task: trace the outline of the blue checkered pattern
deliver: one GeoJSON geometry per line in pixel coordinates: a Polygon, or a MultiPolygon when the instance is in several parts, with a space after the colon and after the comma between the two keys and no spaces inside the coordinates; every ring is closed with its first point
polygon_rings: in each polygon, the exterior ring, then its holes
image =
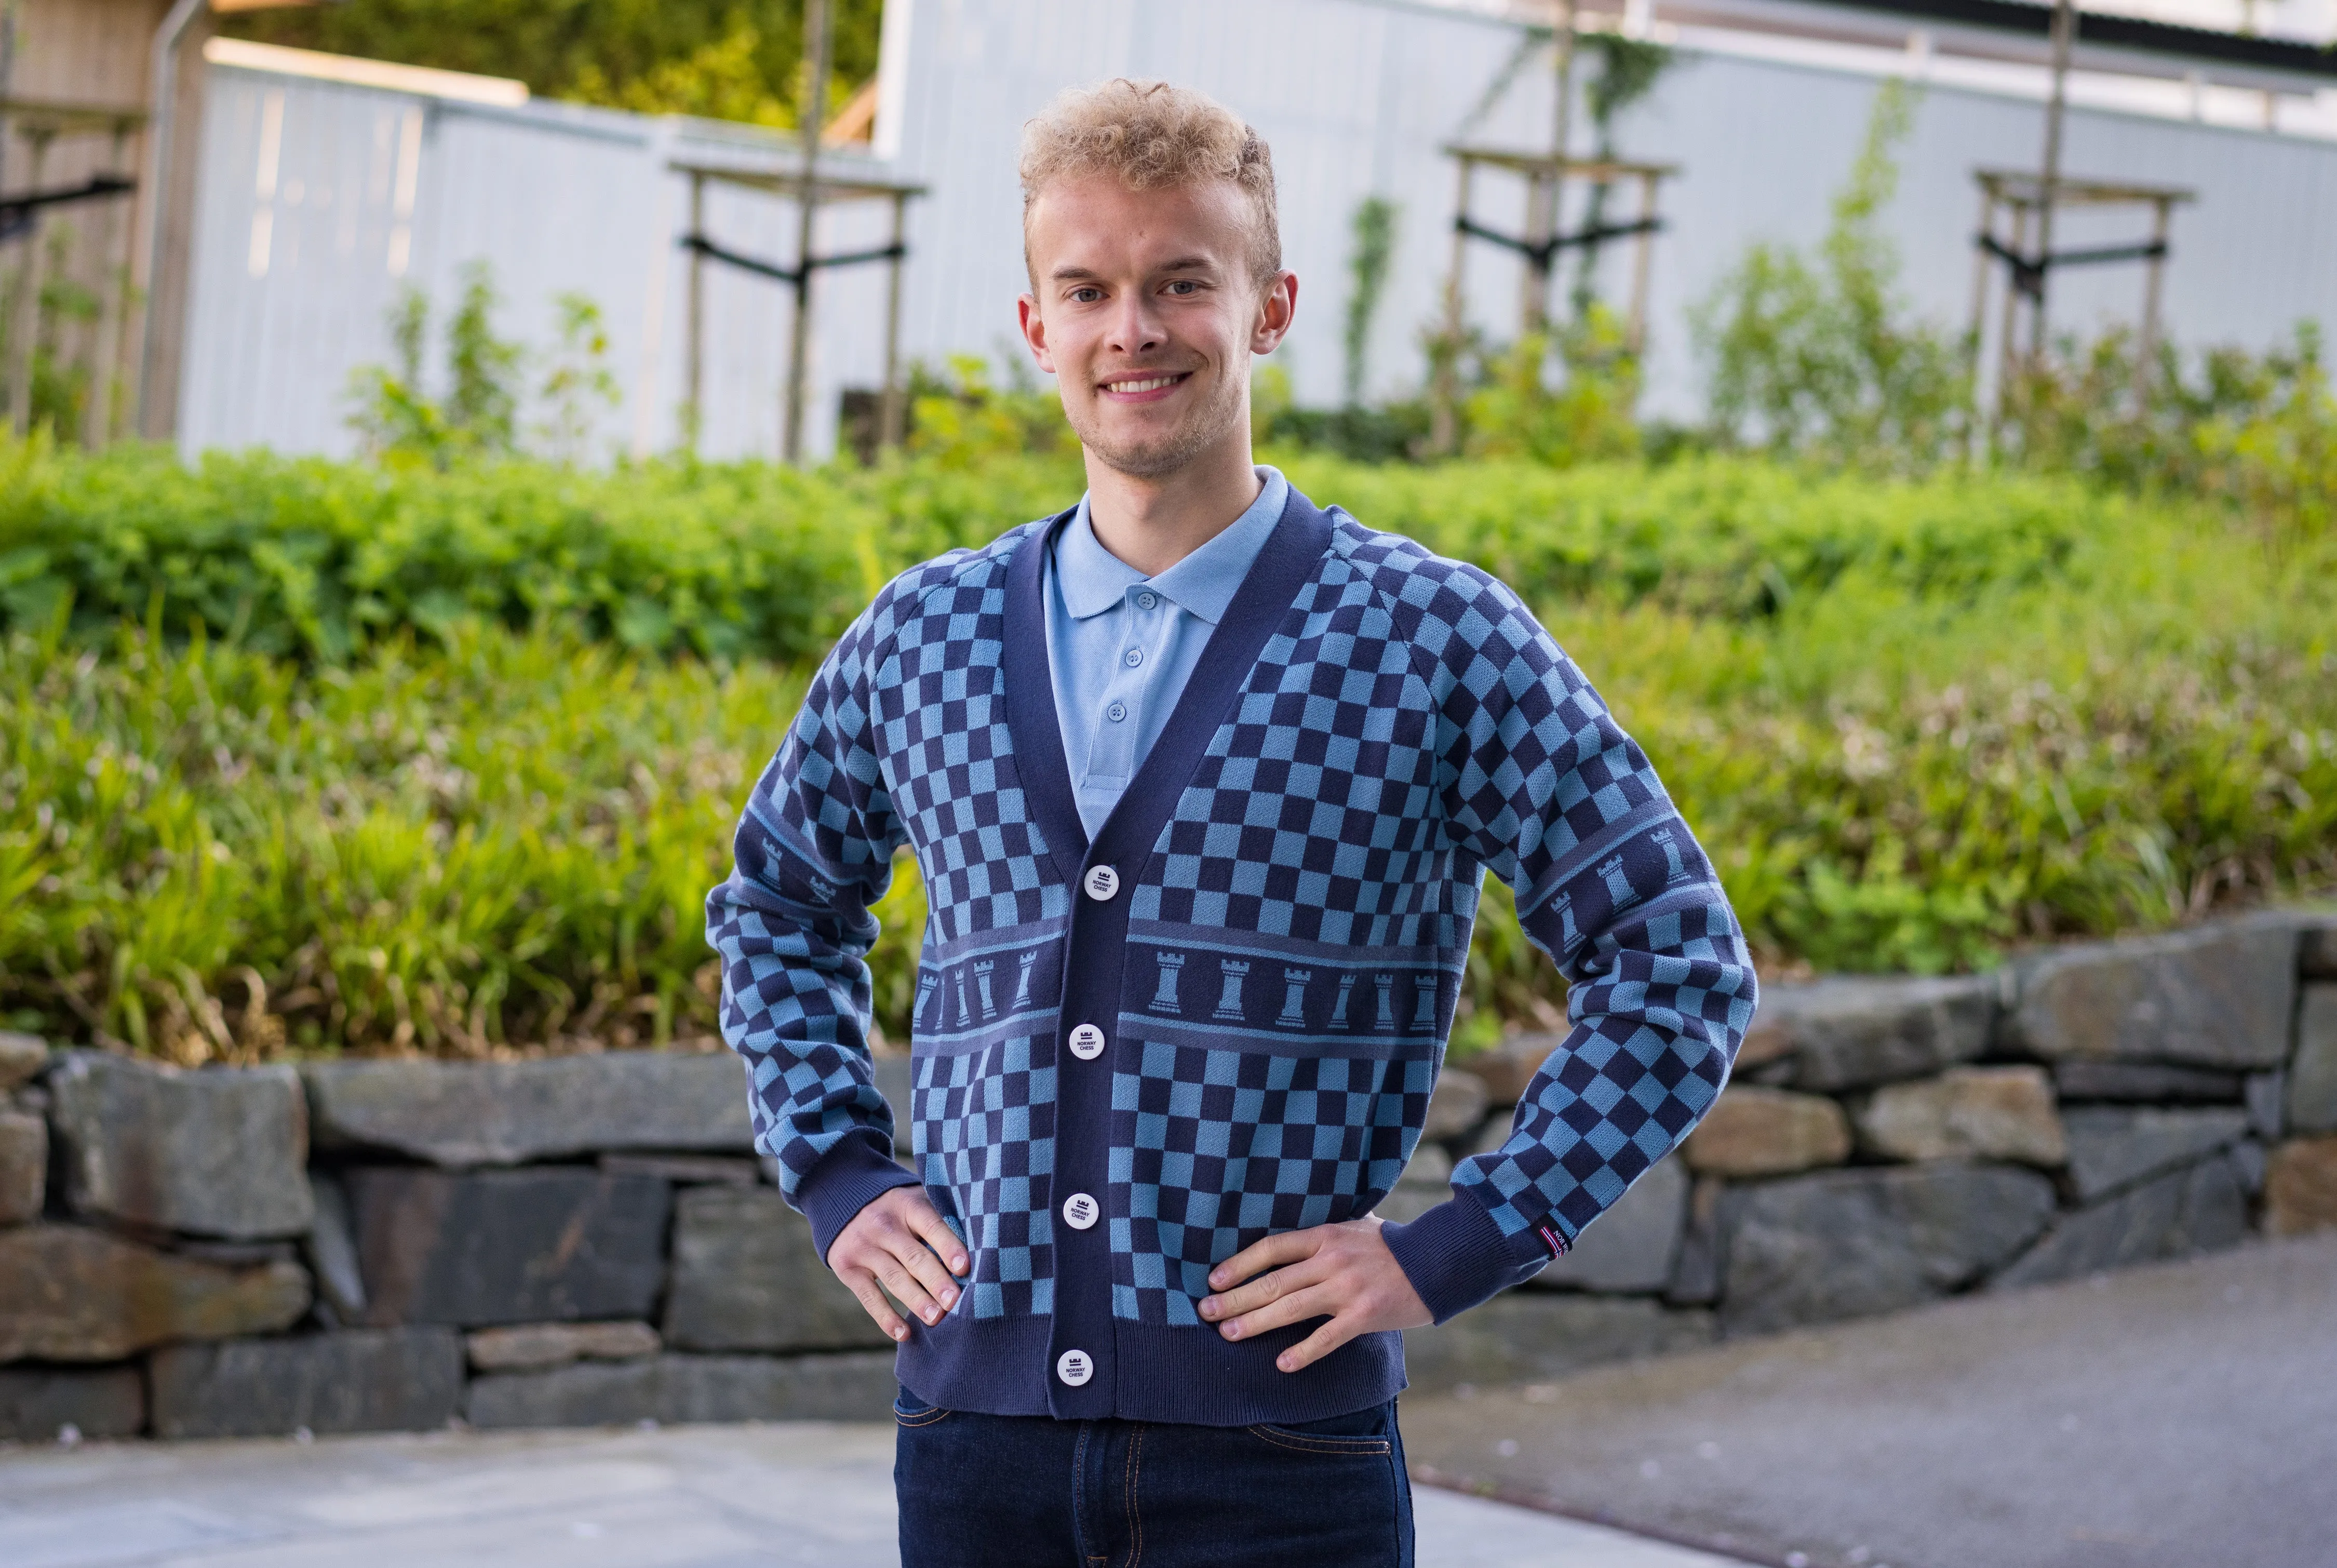
{"type": "MultiPolygon", "coordinates": [[[[1112,1059],[1109,1218],[1114,1317],[1139,1324],[1191,1325],[1208,1267],[1266,1234],[1364,1213],[1391,1185],[1418,1140],[1486,870],[1514,888],[1524,926],[1569,978],[1572,1033],[1533,1081],[1507,1143],[1460,1164],[1455,1197],[1510,1239],[1549,1227],[1569,1240],[1677,1142],[1718,1093],[1753,1012],[1754,971],[1716,876],[1640,751],[1513,593],[1481,572],[1336,514],[1331,545],[1265,643],[1129,887],[1132,935],[1112,1059]],[[1162,964],[1180,941],[1196,956],[1162,964]]],[[[790,1196],[855,1132],[890,1133],[865,1057],[867,905],[881,895],[896,846],[916,853],[932,906],[923,985],[938,994],[920,1004],[914,1128],[918,1176],[975,1252],[974,1315],[1011,1318],[1050,1312],[1054,1260],[1055,1020],[954,998],[983,935],[1017,927],[1016,943],[1060,941],[1072,908],[1019,772],[1002,674],[1010,562],[1032,528],[919,567],[887,587],[833,652],[740,820],[736,872],[709,897],[709,937],[722,959],[725,1035],[752,1067],[756,1131],[790,1196]]],[[[1032,969],[1060,988],[1059,963],[1032,969]]]]}
{"type": "Polygon", "coordinates": [[[1054,1068],[1038,1063],[1051,1051],[1049,1041],[1015,1034],[977,1053],[924,1057],[914,1063],[913,1119],[919,1175],[951,1225],[966,1242],[975,1264],[968,1289],[970,1308],[978,1318],[1045,1313],[1051,1308],[1052,1253],[1051,1214],[1045,1198],[1051,1167],[1056,1102],[1054,1068]]]}
{"type": "Polygon", "coordinates": [[[1394,1186],[1422,1122],[1436,1070],[1426,1054],[1402,1060],[1296,1057],[1146,1040],[1138,1072],[1113,1074],[1110,1179],[1128,1191],[1128,1213],[1112,1219],[1113,1311],[1120,1318],[1179,1326],[1198,1324],[1194,1304],[1208,1293],[1208,1269],[1266,1234],[1355,1219],[1394,1186]]]}

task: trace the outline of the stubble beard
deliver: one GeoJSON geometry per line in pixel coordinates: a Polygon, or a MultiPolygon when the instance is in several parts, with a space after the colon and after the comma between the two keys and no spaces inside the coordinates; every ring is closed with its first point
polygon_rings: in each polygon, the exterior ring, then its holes
{"type": "Polygon", "coordinates": [[[1185,419],[1170,430],[1145,440],[1120,440],[1102,427],[1104,421],[1086,416],[1092,404],[1075,413],[1069,399],[1064,402],[1066,416],[1084,448],[1114,471],[1132,478],[1156,479],[1177,472],[1222,438],[1245,417],[1243,377],[1229,373],[1219,378],[1208,399],[1193,407],[1185,419]]]}

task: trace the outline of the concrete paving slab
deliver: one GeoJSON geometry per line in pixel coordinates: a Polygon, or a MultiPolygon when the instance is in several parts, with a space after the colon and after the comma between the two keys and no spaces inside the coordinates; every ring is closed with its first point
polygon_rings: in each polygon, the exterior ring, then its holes
{"type": "Polygon", "coordinates": [[[2337,1560],[2331,1476],[2337,1474],[2337,1234],[2030,1289],[1970,1297],[1895,1317],[1737,1343],[1526,1387],[1405,1399],[1403,1426],[1413,1466],[1454,1484],[1792,1568],[2330,1568],[2337,1560]]]}
{"type": "MultiPolygon", "coordinates": [[[[582,1433],[448,1433],[284,1441],[91,1445],[75,1450],[0,1450],[0,1563],[9,1568],[848,1568],[896,1566],[889,1426],[803,1423],[582,1433]]],[[[1485,1499],[1422,1487],[1416,1492],[1420,1568],[1736,1568],[1724,1559],[1485,1499]]]]}

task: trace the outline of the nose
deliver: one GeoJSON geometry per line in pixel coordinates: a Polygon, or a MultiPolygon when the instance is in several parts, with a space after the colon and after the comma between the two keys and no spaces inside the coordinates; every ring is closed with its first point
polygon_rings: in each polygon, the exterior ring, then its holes
{"type": "Polygon", "coordinates": [[[1149,291],[1138,289],[1124,293],[1110,328],[1110,348],[1116,353],[1133,356],[1165,346],[1166,338],[1149,291]]]}

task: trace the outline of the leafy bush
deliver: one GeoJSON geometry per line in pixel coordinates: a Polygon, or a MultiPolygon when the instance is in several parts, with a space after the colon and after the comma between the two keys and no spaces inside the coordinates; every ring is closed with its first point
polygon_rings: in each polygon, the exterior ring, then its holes
{"type": "Polygon", "coordinates": [[[372,640],[410,632],[438,638],[472,617],[518,629],[569,620],[629,648],[791,660],[816,655],[895,566],[1053,508],[1077,485],[1061,465],[991,463],[979,476],[937,464],[806,473],[762,464],[713,465],[671,459],[594,474],[516,461],[457,465],[445,474],[254,454],[210,454],[191,470],[161,450],[123,448],[95,457],[35,442],[0,445],[0,629],[40,627],[70,603],[75,636],[104,644],[120,620],[149,621],[175,636],[194,626],[258,652],[331,662],[348,659],[372,640]]]}
{"type": "MultiPolygon", "coordinates": [[[[1035,458],[821,473],[660,465],[608,480],[513,465],[431,476],[263,459],[218,460],[191,475],[142,453],[93,459],[19,448],[0,519],[45,518],[44,545],[82,577],[16,564],[5,590],[15,621],[0,663],[0,1014],[59,1034],[119,1039],[183,1060],[297,1049],[484,1051],[614,1044],[700,1034],[713,1026],[699,901],[723,870],[735,812],[791,716],[805,661],[891,569],[1061,505],[1077,470],[1035,458]],[[292,534],[233,519],[337,517],[379,610],[343,616],[337,652],[290,615],[322,598],[230,593],[292,534]],[[701,612],[652,637],[611,605],[683,603],[676,583],[704,583],[701,612]],[[425,620],[413,584],[462,582],[506,583],[425,620]],[[403,517],[461,521],[459,550],[421,527],[367,534],[403,517]],[[757,627],[709,661],[707,626],[757,627]],[[726,597],[723,571],[767,573],[726,597]]],[[[1648,749],[1718,865],[1767,970],[1983,967],[2018,941],[2172,925],[2232,902],[2337,883],[2337,540],[2293,534],[2275,551],[2211,507],[2103,495],[2073,480],[1961,472],[1885,482],[1706,455],[1652,471],[1636,465],[1378,466],[1287,452],[1279,459],[1307,493],[1491,569],[1519,587],[1648,749]]],[[[1463,1049],[1518,1023],[1556,1023],[1564,990],[1489,887],[1457,1039],[1463,1049]]],[[[913,873],[897,882],[875,964],[879,1019],[902,1036],[924,905],[913,873]]]]}
{"type": "Polygon", "coordinates": [[[1756,243],[1691,316],[1696,337],[1711,367],[1711,421],[1718,434],[1735,443],[1894,471],[1925,468],[1963,452],[1970,399],[1967,349],[1955,335],[1909,318],[1897,291],[1898,256],[1876,221],[1898,185],[1893,150],[1911,129],[1914,98],[1905,83],[1893,81],[1879,89],[1864,141],[1846,185],[1835,197],[1831,227],[1813,255],[1775,243],[1756,243]]]}

